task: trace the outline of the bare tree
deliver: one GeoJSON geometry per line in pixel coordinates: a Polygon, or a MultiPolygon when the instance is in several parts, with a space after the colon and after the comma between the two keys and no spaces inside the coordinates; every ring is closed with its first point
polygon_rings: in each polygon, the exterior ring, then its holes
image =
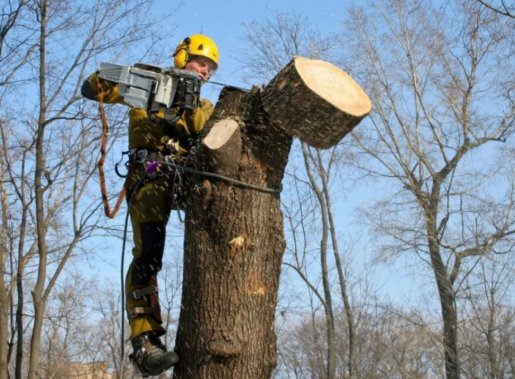
{"type": "MultiPolygon", "coordinates": [[[[0,302],[2,305],[0,313],[0,325],[4,325],[7,327],[0,327],[0,368],[0,372],[6,372],[9,358],[13,350],[13,341],[8,339],[8,326],[11,320],[9,320],[9,312],[10,308],[8,304],[12,303],[12,292],[13,282],[8,280],[9,275],[4,275],[8,272],[12,272],[12,260],[8,261],[9,256],[8,252],[13,250],[14,236],[16,232],[9,222],[10,219],[8,189],[3,177],[0,181],[0,206],[1,210],[0,251],[0,302]]],[[[25,61],[16,47],[6,46],[6,42],[9,41],[11,34],[15,33],[16,28],[20,22],[22,12],[27,5],[25,1],[13,2],[9,1],[1,8],[0,31],[0,64],[2,68],[0,72],[0,91],[5,92],[13,77],[20,65],[19,61],[23,62],[25,61]]],[[[0,168],[2,172],[6,172],[7,168],[5,164],[7,158],[5,149],[0,149],[0,168]]],[[[0,116],[0,129],[3,137],[5,124],[9,122],[0,116]]],[[[3,96],[0,95],[0,104],[3,104],[3,96]]]]}
{"type": "MultiPolygon", "coordinates": [[[[311,210],[312,222],[318,225],[311,233],[306,234],[308,214],[302,214],[304,198],[298,198],[287,212],[292,235],[292,248],[287,249],[293,253],[294,261],[284,263],[297,273],[323,307],[326,323],[325,328],[326,344],[324,348],[326,352],[324,378],[334,378],[336,374],[336,346],[337,342],[335,310],[342,302],[345,310],[348,342],[348,376],[353,379],[356,375],[355,338],[353,311],[347,287],[347,281],[338,241],[339,237],[334,218],[331,183],[336,176],[335,172],[342,157],[341,151],[337,147],[325,152],[302,143],[301,148],[305,179],[300,179],[309,188],[311,196],[316,206],[311,210]],[[309,235],[320,235],[318,248],[314,248],[319,261],[321,289],[317,288],[317,278],[311,278],[307,270],[305,256],[306,248],[312,248],[306,240],[314,240],[309,235]],[[330,273],[333,266],[337,270],[338,296],[335,296],[330,273]],[[301,232],[298,242],[295,234],[301,232]]],[[[246,37],[252,46],[251,53],[245,63],[253,75],[263,77],[278,72],[282,64],[296,55],[303,55],[311,58],[324,59],[330,58],[329,53],[336,47],[330,42],[337,40],[328,36],[322,36],[311,28],[306,20],[295,14],[279,14],[272,19],[259,23],[255,22],[249,25],[246,37]]]]}
{"type": "MultiPolygon", "coordinates": [[[[78,272],[67,272],[62,276],[71,278],[63,284],[57,283],[55,288],[47,302],[42,331],[41,366],[45,377],[63,377],[72,363],[85,360],[88,356],[87,352],[94,350],[95,338],[84,338],[90,328],[89,319],[93,313],[88,307],[87,299],[91,298],[94,289],[93,283],[83,280],[78,272]]],[[[98,354],[88,360],[92,361],[98,358],[98,354]]]]}
{"type": "Polygon", "coordinates": [[[363,317],[358,334],[360,336],[358,344],[360,348],[358,371],[361,378],[379,378],[388,377],[409,378],[444,377],[441,367],[441,352],[440,347],[436,340],[440,336],[440,332],[433,327],[429,319],[417,311],[405,311],[388,303],[369,308],[363,317]]]}
{"type": "MultiPolygon", "coordinates": [[[[140,14],[149,8],[150,1],[141,0],[85,3],[84,2],[11,1],[2,6],[1,60],[2,64],[0,101],[2,105],[0,131],[2,176],[0,187],[2,213],[1,290],[0,298],[2,305],[0,375],[8,375],[8,358],[14,353],[14,377],[22,378],[22,367],[27,367],[27,377],[35,379],[39,366],[42,334],[47,302],[65,266],[74,253],[87,251],[87,239],[98,233],[101,222],[99,210],[98,191],[89,185],[95,177],[97,151],[100,134],[97,119],[87,116],[78,90],[85,76],[97,66],[97,59],[107,51],[113,56],[138,43],[152,44],[151,36],[158,26],[140,14]],[[31,336],[28,361],[24,362],[24,344],[27,328],[31,336]],[[34,312],[26,312],[28,300],[24,297],[30,292],[34,312]],[[5,341],[9,341],[9,351],[5,350],[5,341]]],[[[138,55],[145,55],[140,49],[138,55]]]]}
{"type": "Polygon", "coordinates": [[[503,0],[493,1],[491,1],[475,0],[479,3],[483,5],[487,8],[501,15],[513,18],[515,18],[515,6],[511,5],[507,2],[503,0]]]}
{"type": "MultiPolygon", "coordinates": [[[[94,303],[92,308],[97,316],[97,322],[93,324],[92,332],[86,335],[97,342],[92,346],[95,350],[86,355],[90,360],[95,361],[91,358],[97,357],[108,364],[117,379],[134,378],[139,377],[137,370],[125,357],[121,357],[122,347],[122,321],[124,317],[123,311],[120,307],[120,300],[123,295],[118,286],[114,286],[111,283],[102,290],[98,289],[97,294],[92,299],[94,303]]],[[[129,335],[129,326],[125,325],[125,336],[129,335]]]]}
{"type": "Polygon", "coordinates": [[[483,257],[512,253],[515,230],[513,183],[512,177],[498,185],[493,184],[505,161],[501,158],[503,143],[512,137],[514,127],[513,66],[508,63],[513,51],[513,34],[508,21],[474,3],[462,2],[453,7],[437,9],[419,1],[395,0],[365,9],[353,10],[346,21],[348,58],[358,69],[358,75],[372,96],[375,109],[369,128],[359,128],[354,135],[354,142],[359,146],[365,159],[360,167],[370,174],[390,181],[391,190],[384,194],[388,197],[369,208],[368,215],[380,234],[389,238],[383,249],[385,256],[407,252],[414,253],[431,267],[438,294],[443,324],[443,343],[447,378],[460,378],[461,372],[458,332],[459,321],[456,300],[464,279],[473,271],[475,263],[483,257]],[[482,158],[486,153],[491,159],[482,158]]]}
{"type": "MultiPolygon", "coordinates": [[[[444,378],[440,363],[442,354],[437,339],[440,334],[438,328],[432,327],[432,323],[419,312],[402,310],[390,304],[369,305],[360,315],[360,322],[356,327],[356,378],[401,378],[406,379],[421,378],[444,378]]],[[[326,344],[323,337],[325,326],[325,318],[320,311],[314,319],[303,318],[289,329],[287,337],[281,340],[284,345],[281,349],[283,356],[278,378],[324,378],[325,366],[319,362],[326,360],[320,356],[326,344]]],[[[340,338],[336,346],[337,366],[337,378],[349,378],[345,364],[348,348],[345,344],[346,340],[340,338]]],[[[345,324],[346,315],[339,311],[335,316],[338,327],[336,331],[337,335],[343,335],[347,332],[341,329],[345,324]]]]}
{"type": "Polygon", "coordinates": [[[464,284],[464,290],[461,297],[463,321],[460,325],[460,330],[463,337],[460,344],[463,350],[464,361],[463,366],[466,377],[495,379],[513,376],[513,354],[515,347],[515,341],[513,337],[513,331],[515,327],[515,311],[513,307],[514,277],[508,255],[495,260],[483,260],[479,262],[476,271],[468,277],[464,284]]]}

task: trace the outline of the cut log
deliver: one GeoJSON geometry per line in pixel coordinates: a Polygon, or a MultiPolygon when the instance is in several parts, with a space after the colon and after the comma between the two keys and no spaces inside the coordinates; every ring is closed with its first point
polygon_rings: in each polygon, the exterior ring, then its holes
{"type": "Polygon", "coordinates": [[[300,138],[303,142],[318,148],[328,148],[335,145],[361,121],[371,110],[371,102],[368,96],[356,82],[346,73],[339,68],[325,61],[308,59],[303,57],[295,57],[263,90],[262,97],[263,107],[272,120],[289,134],[300,138]]]}

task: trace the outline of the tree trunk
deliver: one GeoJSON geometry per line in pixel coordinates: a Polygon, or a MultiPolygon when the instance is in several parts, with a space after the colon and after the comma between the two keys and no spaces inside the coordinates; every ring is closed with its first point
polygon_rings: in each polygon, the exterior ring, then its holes
{"type": "Polygon", "coordinates": [[[371,110],[368,98],[346,74],[325,62],[296,58],[263,90],[254,89],[250,94],[224,88],[211,120],[206,127],[202,143],[191,153],[191,165],[197,170],[206,171],[208,175],[189,174],[185,177],[186,201],[183,289],[181,310],[176,347],[180,360],[174,371],[174,377],[178,379],[236,378],[241,379],[269,379],[277,360],[274,324],[281,264],[285,246],[279,191],[294,135],[311,144],[326,147],[335,144],[371,110]],[[358,99],[350,99],[334,104],[340,93],[354,94],[358,99]],[[368,106],[350,107],[351,100],[362,103],[368,101],[368,106]],[[341,83],[335,87],[325,88],[329,83],[341,83]],[[315,76],[321,80],[307,79],[315,76]]]}
{"type": "Polygon", "coordinates": [[[6,283],[6,264],[8,252],[8,244],[9,237],[8,233],[7,198],[7,194],[2,183],[0,183],[0,207],[1,211],[0,230],[0,303],[3,305],[0,308],[0,376],[8,377],[8,340],[9,310],[13,304],[9,301],[8,290],[6,283]]]}
{"type": "MultiPolygon", "coordinates": [[[[324,183],[324,174],[321,169],[317,169],[322,179],[322,189],[318,186],[308,163],[309,159],[309,155],[308,148],[303,143],[302,147],[304,162],[311,187],[317,198],[320,209],[321,234],[320,239],[320,263],[322,284],[324,296],[324,308],[327,340],[325,345],[326,355],[326,366],[324,378],[329,379],[334,379],[336,372],[336,353],[335,344],[336,342],[335,321],[333,309],[334,309],[332,298],[331,283],[328,266],[329,238],[332,237],[331,233],[330,205],[324,191],[326,183],[324,183]]],[[[336,245],[331,248],[336,248],[336,245]]]]}
{"type": "Polygon", "coordinates": [[[47,260],[47,253],[46,236],[47,228],[45,222],[45,209],[43,180],[45,165],[45,154],[44,147],[46,112],[46,91],[45,86],[46,82],[45,78],[46,68],[46,18],[47,2],[43,0],[40,5],[40,36],[39,79],[39,99],[40,105],[36,138],[35,187],[36,223],[36,234],[39,258],[36,283],[32,292],[33,305],[34,309],[34,317],[30,348],[28,370],[27,378],[31,379],[35,379],[39,368],[41,337],[41,333],[45,309],[45,302],[43,296],[44,285],[46,280],[47,260]]]}
{"type": "MultiPolygon", "coordinates": [[[[446,379],[458,379],[461,377],[460,370],[461,372],[458,351],[458,318],[455,303],[455,297],[453,293],[452,287],[447,286],[446,280],[438,280],[438,285],[442,310],[444,329],[443,343],[445,352],[446,379]]],[[[437,274],[435,269],[435,276],[437,274]]]]}
{"type": "Polygon", "coordinates": [[[426,214],[426,227],[428,234],[428,241],[431,265],[433,270],[438,291],[442,314],[443,326],[443,341],[445,365],[446,379],[459,379],[461,370],[458,352],[458,319],[455,301],[456,299],[452,284],[441,255],[438,240],[438,236],[435,216],[437,207],[433,205],[429,205],[426,214]]]}
{"type": "MultiPolygon", "coordinates": [[[[175,370],[175,378],[231,378],[250,379],[269,378],[276,364],[276,339],[274,325],[281,261],[285,247],[279,193],[270,193],[231,184],[221,180],[214,180],[198,175],[189,175],[186,179],[188,190],[185,232],[184,271],[182,304],[177,341],[177,350],[181,359],[175,370]]],[[[215,125],[228,124],[223,118],[230,115],[238,115],[239,129],[228,141],[229,148],[210,148],[211,137],[206,138],[207,142],[196,153],[194,158],[199,169],[226,175],[252,185],[279,190],[287,161],[292,139],[280,129],[273,127],[261,108],[259,92],[248,94],[224,90],[213,118],[215,125]]]]}

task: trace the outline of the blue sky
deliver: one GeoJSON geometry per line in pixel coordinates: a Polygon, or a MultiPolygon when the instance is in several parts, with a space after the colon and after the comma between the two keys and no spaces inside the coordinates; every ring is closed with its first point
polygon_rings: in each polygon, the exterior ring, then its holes
{"type": "MultiPolygon", "coordinates": [[[[186,1],[182,4],[165,0],[159,0],[156,4],[156,9],[163,13],[173,12],[172,21],[178,25],[173,37],[173,44],[190,34],[201,33],[211,36],[217,43],[220,53],[220,66],[213,80],[240,86],[249,86],[243,80],[242,68],[237,59],[237,54],[245,48],[244,43],[245,25],[253,21],[259,21],[278,13],[296,13],[307,18],[312,25],[322,33],[337,32],[341,27],[341,22],[346,8],[355,4],[355,0],[327,0],[321,1],[303,0],[299,1],[285,0],[223,0],[186,1]]],[[[213,86],[205,86],[204,95],[213,100],[220,89],[213,86]]],[[[265,83],[251,83],[260,85],[265,83]]]]}

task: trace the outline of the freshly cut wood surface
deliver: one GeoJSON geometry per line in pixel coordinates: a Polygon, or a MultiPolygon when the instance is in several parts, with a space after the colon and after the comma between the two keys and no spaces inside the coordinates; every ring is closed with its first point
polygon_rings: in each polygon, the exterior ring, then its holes
{"type": "Polygon", "coordinates": [[[363,116],[369,113],[371,109],[371,103],[368,97],[357,83],[346,73],[337,67],[327,62],[319,60],[313,60],[300,57],[295,59],[295,66],[298,73],[306,86],[325,100],[344,112],[357,117],[363,116]]]}
{"type": "Polygon", "coordinates": [[[224,175],[231,176],[235,175],[238,170],[239,162],[234,158],[239,156],[241,148],[241,142],[239,124],[235,119],[227,118],[216,122],[209,131],[209,132],[202,142],[208,153],[206,157],[206,163],[209,163],[209,168],[212,172],[224,175]]]}
{"type": "Polygon", "coordinates": [[[328,62],[300,57],[296,57],[264,88],[262,97],[264,108],[273,121],[290,134],[315,147],[326,148],[333,146],[337,143],[361,121],[371,111],[371,102],[368,96],[356,82],[344,71],[328,62]]]}
{"type": "Polygon", "coordinates": [[[203,142],[208,148],[213,149],[217,149],[224,145],[231,137],[239,126],[237,122],[233,119],[225,119],[216,123],[211,129],[208,134],[204,139],[203,142]]]}

